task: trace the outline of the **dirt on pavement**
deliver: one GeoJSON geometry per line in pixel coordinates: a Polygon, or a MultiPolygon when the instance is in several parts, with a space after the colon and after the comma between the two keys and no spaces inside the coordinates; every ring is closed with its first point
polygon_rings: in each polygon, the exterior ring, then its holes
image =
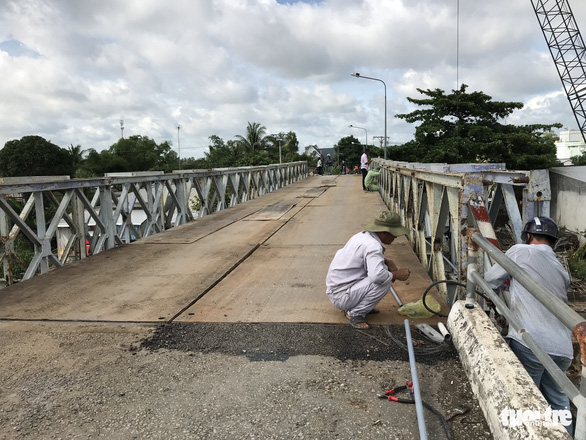
{"type": "MultiPolygon", "coordinates": [[[[259,439],[354,439],[418,438],[415,406],[388,401],[375,397],[391,385],[402,385],[411,377],[407,353],[394,344],[383,327],[373,328],[370,333],[356,331],[347,326],[323,325],[245,324],[207,324],[135,325],[0,321],[0,439],[7,439],[226,439],[230,438],[259,439]]],[[[470,412],[451,421],[454,439],[492,438],[453,348],[447,348],[431,358],[418,358],[418,374],[424,400],[446,415],[459,406],[470,407],[470,412]]],[[[446,438],[438,417],[426,410],[426,424],[430,440],[446,438]]],[[[398,337],[404,333],[401,328],[392,328],[390,333],[398,337]]]]}

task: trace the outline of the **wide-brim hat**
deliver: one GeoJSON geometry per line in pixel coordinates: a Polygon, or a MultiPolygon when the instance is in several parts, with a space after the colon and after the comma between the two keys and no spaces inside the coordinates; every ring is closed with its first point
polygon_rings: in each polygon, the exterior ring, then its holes
{"type": "Polygon", "coordinates": [[[369,224],[365,227],[365,230],[371,232],[388,232],[395,236],[400,236],[408,234],[409,230],[401,224],[401,219],[399,214],[388,211],[382,211],[377,214],[373,223],[369,224]]]}

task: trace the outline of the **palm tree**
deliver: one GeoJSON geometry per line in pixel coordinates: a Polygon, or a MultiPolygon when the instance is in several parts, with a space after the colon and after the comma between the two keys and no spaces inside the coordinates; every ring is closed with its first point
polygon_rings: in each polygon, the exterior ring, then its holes
{"type": "Polygon", "coordinates": [[[256,152],[265,148],[268,142],[265,135],[266,133],[266,128],[259,123],[252,123],[248,122],[248,125],[246,131],[246,136],[237,135],[235,136],[238,142],[240,143],[244,150],[250,154],[254,154],[256,152]]]}
{"type": "Polygon", "coordinates": [[[78,171],[83,160],[83,155],[85,152],[79,144],[75,147],[72,143],[68,148],[68,151],[72,159],[72,162],[74,169],[75,174],[77,174],[77,170],[78,171]]]}

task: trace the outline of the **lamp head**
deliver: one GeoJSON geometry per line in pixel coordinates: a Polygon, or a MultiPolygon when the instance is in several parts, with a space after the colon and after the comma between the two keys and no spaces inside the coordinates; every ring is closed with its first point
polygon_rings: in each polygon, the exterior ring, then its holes
{"type": "Polygon", "coordinates": [[[360,77],[360,73],[356,72],[357,73],[352,73],[351,76],[360,77]]]}

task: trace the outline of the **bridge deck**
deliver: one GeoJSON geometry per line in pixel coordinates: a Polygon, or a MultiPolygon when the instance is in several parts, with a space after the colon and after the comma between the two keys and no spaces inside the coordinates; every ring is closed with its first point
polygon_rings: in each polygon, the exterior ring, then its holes
{"type": "MultiPolygon", "coordinates": [[[[140,241],[105,252],[0,291],[0,319],[129,322],[193,321],[204,322],[283,322],[344,324],[343,315],[330,304],[325,294],[325,276],[334,252],[385,207],[377,193],[363,193],[358,175],[312,177],[267,195],[140,241]]],[[[412,270],[412,276],[408,283],[397,282],[394,287],[404,303],[417,301],[432,281],[403,237],[387,248],[387,256],[412,270]]],[[[403,319],[392,296],[388,295],[380,305],[381,313],[368,319],[372,324],[400,324],[403,319]]],[[[422,322],[436,323],[437,317],[422,322]]]]}

